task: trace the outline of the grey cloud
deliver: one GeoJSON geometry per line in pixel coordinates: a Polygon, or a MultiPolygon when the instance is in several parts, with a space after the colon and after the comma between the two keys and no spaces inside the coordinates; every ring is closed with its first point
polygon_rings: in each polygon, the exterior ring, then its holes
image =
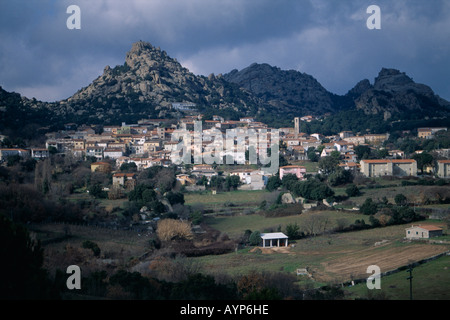
{"type": "Polygon", "coordinates": [[[176,0],[126,1],[106,0],[22,1],[4,0],[0,7],[0,85],[8,90],[17,91],[25,95],[34,94],[39,100],[63,100],[96,78],[106,65],[122,64],[133,42],[143,40],[159,46],[197,74],[224,73],[236,68],[241,69],[255,62],[265,62],[283,69],[294,69],[308,73],[317,78],[328,90],[340,94],[344,93],[360,80],[367,78],[372,81],[382,67],[398,68],[412,76],[415,80],[429,85],[444,98],[450,99],[450,85],[447,80],[449,68],[450,4],[444,0],[376,1],[382,10],[382,30],[370,31],[364,26],[368,16],[365,11],[370,2],[359,0],[344,1],[322,0],[301,1],[283,0],[176,0]],[[68,30],[65,26],[67,16],[65,9],[72,4],[79,5],[82,11],[82,30],[68,30]]]}

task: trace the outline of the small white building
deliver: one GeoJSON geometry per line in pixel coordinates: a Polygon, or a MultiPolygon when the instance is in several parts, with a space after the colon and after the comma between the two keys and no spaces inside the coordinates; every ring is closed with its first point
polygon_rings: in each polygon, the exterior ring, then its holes
{"type": "Polygon", "coordinates": [[[31,151],[31,157],[35,159],[39,159],[48,158],[49,156],[49,150],[44,148],[32,148],[31,151]]]}
{"type": "Polygon", "coordinates": [[[433,237],[441,236],[443,232],[443,229],[439,227],[432,225],[420,225],[414,226],[414,225],[409,228],[406,229],[406,238],[409,239],[427,239],[433,237]]]}
{"type": "Polygon", "coordinates": [[[282,246],[287,247],[288,245],[288,235],[287,237],[284,233],[278,232],[280,233],[263,233],[260,235],[263,241],[263,247],[274,247],[274,246],[278,247],[282,246]]]}
{"type": "Polygon", "coordinates": [[[123,152],[122,149],[115,149],[109,148],[104,150],[104,158],[118,159],[123,156],[123,152]]]}

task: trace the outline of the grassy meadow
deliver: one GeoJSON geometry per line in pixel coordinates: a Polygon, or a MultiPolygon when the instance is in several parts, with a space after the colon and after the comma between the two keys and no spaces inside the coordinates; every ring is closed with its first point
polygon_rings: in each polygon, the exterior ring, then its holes
{"type": "MultiPolygon", "coordinates": [[[[413,300],[450,300],[450,256],[447,255],[420,265],[413,268],[412,274],[413,278],[412,287],[413,300]]],[[[372,299],[395,300],[410,300],[410,283],[407,279],[409,272],[403,270],[396,273],[381,278],[381,290],[369,290],[364,282],[351,287],[345,289],[351,299],[372,299]]]]}

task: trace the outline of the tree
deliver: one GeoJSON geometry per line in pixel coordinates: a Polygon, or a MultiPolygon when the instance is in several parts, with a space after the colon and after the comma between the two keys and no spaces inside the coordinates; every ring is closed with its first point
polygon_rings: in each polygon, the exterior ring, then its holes
{"type": "Polygon", "coordinates": [[[215,188],[217,190],[222,190],[223,184],[224,186],[225,179],[223,177],[217,176],[212,176],[209,184],[211,188],[215,188]]]}
{"type": "Polygon", "coordinates": [[[266,187],[267,190],[271,192],[275,190],[279,187],[281,186],[281,181],[278,174],[275,175],[270,177],[268,180],[266,187]]]}
{"type": "Polygon", "coordinates": [[[137,201],[135,202],[143,201],[146,203],[156,200],[156,193],[153,189],[152,186],[145,184],[139,184],[135,186],[135,188],[128,193],[128,197],[129,201],[137,201]]]}
{"type": "Polygon", "coordinates": [[[383,148],[383,149],[378,150],[377,154],[377,158],[382,159],[387,158],[385,157],[389,156],[389,151],[387,149],[383,148]]]}
{"type": "Polygon", "coordinates": [[[89,190],[89,194],[96,198],[107,198],[107,193],[105,192],[100,184],[95,184],[91,186],[89,190]]]}
{"type": "Polygon", "coordinates": [[[317,215],[313,215],[308,217],[304,220],[303,227],[304,228],[306,233],[315,236],[321,232],[325,232],[327,225],[329,221],[327,217],[317,215]]]}
{"type": "Polygon", "coordinates": [[[231,176],[227,176],[225,180],[225,186],[228,191],[235,189],[240,185],[241,181],[240,182],[240,177],[236,175],[229,175],[231,176]]]}
{"type": "Polygon", "coordinates": [[[336,159],[339,162],[341,155],[341,153],[339,151],[335,150],[331,152],[330,155],[331,157],[336,159]]]}
{"type": "Polygon", "coordinates": [[[142,196],[141,196],[144,203],[150,203],[156,200],[157,198],[156,192],[152,189],[150,188],[146,188],[146,189],[142,191],[142,196]]]}
{"type": "Polygon", "coordinates": [[[91,249],[94,254],[94,256],[99,257],[100,255],[101,250],[98,245],[94,242],[89,240],[87,240],[82,243],[82,247],[86,249],[91,249]]]}
{"type": "Polygon", "coordinates": [[[351,171],[340,168],[338,168],[328,176],[328,180],[331,186],[335,186],[342,185],[346,184],[352,181],[353,177],[351,171]]]}
{"type": "Polygon", "coordinates": [[[196,225],[200,224],[203,220],[203,215],[201,211],[193,211],[189,216],[190,219],[193,224],[196,225]]]}
{"type": "Polygon", "coordinates": [[[314,179],[303,181],[298,181],[293,188],[293,192],[296,196],[300,196],[312,200],[318,200],[318,201],[334,196],[334,191],[326,184],[318,180],[314,179]]]}
{"type": "Polygon", "coordinates": [[[412,157],[412,159],[416,160],[418,169],[420,169],[422,174],[423,174],[424,167],[427,165],[431,165],[433,163],[434,159],[432,155],[428,153],[424,152],[423,152],[419,154],[414,154],[412,157]]]}
{"type": "Polygon", "coordinates": [[[418,142],[415,141],[410,139],[406,139],[408,140],[404,140],[399,147],[399,149],[409,154],[411,154],[420,148],[419,147],[418,142]]]}
{"type": "Polygon", "coordinates": [[[196,183],[196,185],[200,185],[207,186],[208,182],[208,178],[205,176],[201,176],[201,177],[196,183]]]}
{"type": "Polygon", "coordinates": [[[319,161],[319,168],[323,173],[327,175],[332,173],[336,171],[338,168],[339,160],[334,157],[330,156],[324,156],[326,157],[322,157],[319,161]]]}
{"type": "Polygon", "coordinates": [[[158,200],[153,200],[149,205],[150,209],[157,215],[159,215],[165,212],[166,210],[166,208],[162,202],[158,200]]]}
{"type": "Polygon", "coordinates": [[[308,148],[307,155],[308,159],[312,162],[316,162],[319,161],[319,156],[317,155],[315,147],[310,147],[312,148],[308,148]]]}
{"type": "Polygon", "coordinates": [[[291,191],[296,182],[299,180],[297,176],[294,174],[286,174],[285,176],[284,174],[282,181],[281,179],[281,183],[286,189],[291,191]]]}
{"type": "Polygon", "coordinates": [[[14,223],[4,216],[0,214],[0,256],[2,260],[0,264],[0,299],[4,300],[29,299],[43,299],[56,298],[57,296],[49,279],[47,271],[43,267],[43,250],[39,242],[31,241],[28,231],[20,225],[14,223]]]}
{"type": "Polygon", "coordinates": [[[408,199],[402,194],[397,194],[394,199],[395,203],[399,206],[403,206],[407,205],[408,201],[408,199]]]}
{"type": "Polygon", "coordinates": [[[286,227],[286,234],[289,238],[290,239],[294,239],[292,240],[299,239],[300,237],[300,229],[299,225],[295,222],[296,223],[289,223],[286,227]]]}
{"type": "Polygon", "coordinates": [[[10,167],[16,165],[16,164],[20,163],[21,159],[22,159],[21,156],[17,155],[12,155],[7,157],[7,166],[10,167]]]}
{"type": "Polygon", "coordinates": [[[261,236],[260,231],[255,231],[253,232],[252,232],[249,238],[249,241],[250,245],[257,246],[261,243],[261,236]]]}
{"type": "Polygon", "coordinates": [[[169,202],[171,205],[180,204],[184,204],[185,201],[184,196],[182,193],[178,192],[173,192],[171,191],[167,193],[166,197],[169,202]]]}
{"type": "Polygon", "coordinates": [[[131,162],[129,163],[123,163],[120,167],[120,171],[125,172],[136,172],[137,170],[137,166],[135,162],[131,162]]]}
{"type": "Polygon", "coordinates": [[[144,277],[138,272],[130,272],[123,270],[119,270],[116,274],[112,275],[108,283],[112,286],[119,286],[128,292],[132,294],[132,299],[154,299],[155,291],[152,287],[148,278],[144,277]]]}
{"type": "Polygon", "coordinates": [[[53,147],[54,146],[49,146],[48,148],[50,156],[51,155],[55,155],[57,152],[58,154],[58,152],[57,148],[53,147]]]}
{"type": "Polygon", "coordinates": [[[356,185],[352,184],[346,188],[346,192],[349,197],[352,197],[359,196],[361,193],[359,189],[356,185]]]}
{"type": "Polygon", "coordinates": [[[359,161],[364,159],[368,159],[370,157],[371,151],[370,147],[361,145],[359,145],[354,148],[355,153],[357,156],[357,160],[359,161]]]}
{"type": "Polygon", "coordinates": [[[373,202],[372,198],[367,198],[360,208],[361,213],[365,214],[366,215],[372,215],[377,213],[378,208],[377,204],[373,202]]]}
{"type": "Polygon", "coordinates": [[[163,167],[156,175],[154,179],[154,186],[158,188],[163,193],[167,192],[173,189],[174,186],[177,180],[176,179],[175,169],[173,168],[169,168],[163,167]]]}

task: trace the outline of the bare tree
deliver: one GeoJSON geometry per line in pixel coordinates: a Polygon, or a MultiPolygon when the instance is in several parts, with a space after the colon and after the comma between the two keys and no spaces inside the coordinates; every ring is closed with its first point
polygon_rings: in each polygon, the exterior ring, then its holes
{"type": "Polygon", "coordinates": [[[325,232],[326,229],[329,221],[329,218],[323,216],[317,215],[311,215],[303,221],[302,225],[305,232],[306,233],[315,236],[318,234],[325,232]]]}

